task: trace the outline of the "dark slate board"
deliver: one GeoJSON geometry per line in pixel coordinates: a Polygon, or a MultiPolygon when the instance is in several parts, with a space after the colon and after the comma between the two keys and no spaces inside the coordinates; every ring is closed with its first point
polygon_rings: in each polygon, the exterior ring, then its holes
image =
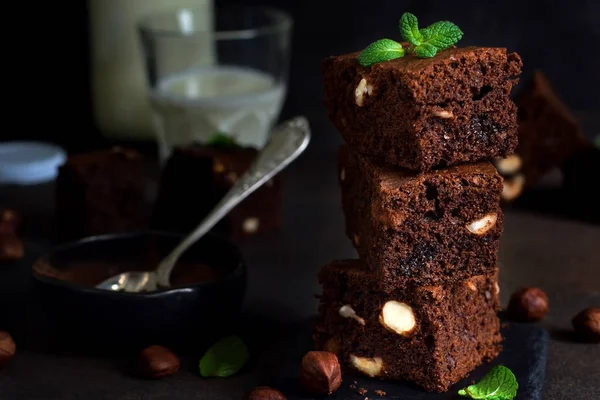
{"type": "MultiPolygon", "coordinates": [[[[502,364],[511,369],[517,378],[519,385],[519,390],[516,399],[529,400],[540,400],[545,376],[545,372],[549,334],[546,330],[535,325],[521,324],[509,324],[501,330],[505,339],[502,352],[497,359],[476,369],[472,374],[457,384],[445,393],[429,393],[412,384],[397,382],[388,382],[352,376],[345,376],[342,385],[339,390],[327,398],[327,400],[362,400],[366,397],[370,399],[405,400],[427,400],[458,399],[463,398],[456,394],[459,389],[469,385],[473,380],[478,381],[495,365],[502,364]],[[379,397],[373,392],[378,389],[385,391],[386,397],[379,397]],[[361,396],[357,392],[358,387],[367,389],[367,393],[361,396]],[[356,389],[350,388],[352,381],[357,381],[356,389]]],[[[305,330],[298,335],[290,345],[291,353],[275,384],[286,396],[288,400],[313,400],[317,398],[305,396],[298,384],[298,370],[299,360],[311,347],[311,338],[310,329],[307,325],[305,330]]]]}

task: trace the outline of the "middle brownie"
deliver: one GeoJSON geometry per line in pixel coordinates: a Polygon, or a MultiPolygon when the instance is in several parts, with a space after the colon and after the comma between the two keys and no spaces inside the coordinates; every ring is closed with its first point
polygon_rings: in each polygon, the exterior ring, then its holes
{"type": "Polygon", "coordinates": [[[500,205],[500,198],[502,191],[502,178],[490,162],[461,165],[420,174],[413,171],[391,167],[360,155],[343,144],[339,154],[339,178],[346,224],[346,233],[353,243],[360,257],[370,268],[378,271],[382,288],[393,290],[407,284],[426,285],[446,283],[466,279],[475,275],[489,274],[496,266],[499,243],[503,228],[503,215],[500,205]]]}

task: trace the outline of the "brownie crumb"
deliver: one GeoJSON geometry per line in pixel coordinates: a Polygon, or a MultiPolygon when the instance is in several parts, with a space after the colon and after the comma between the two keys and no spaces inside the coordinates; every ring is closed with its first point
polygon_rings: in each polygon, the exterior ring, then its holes
{"type": "Polygon", "coordinates": [[[375,389],[375,394],[380,397],[382,397],[386,396],[386,392],[382,390],[377,389],[376,391],[375,389]]]}
{"type": "Polygon", "coordinates": [[[368,393],[368,390],[365,389],[361,387],[361,388],[358,389],[358,393],[361,395],[364,395],[368,393]]]}
{"type": "Polygon", "coordinates": [[[356,385],[354,384],[350,384],[349,387],[354,390],[355,388],[356,390],[356,385]]]}

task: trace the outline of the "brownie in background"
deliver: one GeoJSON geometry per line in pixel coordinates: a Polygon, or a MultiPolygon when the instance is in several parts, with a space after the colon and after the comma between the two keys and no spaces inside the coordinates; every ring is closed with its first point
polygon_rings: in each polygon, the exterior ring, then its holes
{"type": "Polygon", "coordinates": [[[518,108],[519,140],[515,155],[502,159],[495,160],[495,164],[501,174],[505,178],[503,198],[504,202],[511,202],[520,196],[522,191],[534,185],[547,173],[553,169],[561,166],[574,153],[584,150],[586,142],[579,123],[569,109],[560,99],[544,75],[541,71],[535,71],[531,78],[517,95],[515,101],[518,108]]]}
{"type": "Polygon", "coordinates": [[[522,65],[520,57],[515,53],[508,54],[505,48],[466,47],[449,49],[438,53],[436,57],[423,59],[412,55],[366,67],[361,66],[357,60],[358,53],[326,58],[322,64],[323,81],[325,92],[325,106],[333,123],[348,144],[361,154],[377,158],[382,162],[415,170],[425,171],[433,168],[504,157],[513,153],[517,145],[517,123],[516,108],[510,97],[511,89],[518,81],[522,65]]]}
{"type": "Polygon", "coordinates": [[[464,377],[483,362],[491,360],[499,354],[502,341],[498,316],[499,304],[497,279],[498,269],[491,270],[489,275],[474,276],[459,282],[437,286],[409,286],[401,290],[387,291],[361,260],[337,260],[320,270],[319,279],[323,289],[319,307],[319,316],[314,333],[316,348],[337,353],[343,365],[364,375],[380,379],[405,380],[411,381],[430,391],[442,392],[464,377]]]}
{"type": "Polygon", "coordinates": [[[57,234],[60,240],[69,240],[94,235],[126,232],[145,228],[148,224],[147,187],[143,157],[136,151],[119,147],[114,147],[110,149],[73,155],[59,168],[55,191],[56,205],[56,224],[57,234]]]}
{"type": "Polygon", "coordinates": [[[458,165],[446,169],[420,173],[383,164],[354,152],[346,145],[342,145],[339,155],[339,179],[346,224],[346,234],[352,241],[361,259],[372,269],[378,271],[382,286],[386,289],[396,289],[407,283],[425,285],[451,282],[486,273],[496,268],[500,238],[503,231],[503,214],[500,205],[502,179],[490,162],[458,165]]]}
{"type": "MultiPolygon", "coordinates": [[[[177,147],[164,167],[160,178],[157,198],[153,216],[153,226],[159,229],[182,233],[187,233],[194,229],[225,195],[237,180],[251,165],[259,152],[254,148],[233,146],[229,147],[200,144],[177,147]]],[[[217,224],[213,231],[237,239],[279,229],[282,221],[282,185],[280,176],[276,176],[244,200],[217,224]]]]}

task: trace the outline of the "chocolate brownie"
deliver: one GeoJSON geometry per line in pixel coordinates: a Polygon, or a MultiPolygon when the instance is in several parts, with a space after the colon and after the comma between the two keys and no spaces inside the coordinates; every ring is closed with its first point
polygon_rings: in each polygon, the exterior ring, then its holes
{"type": "Polygon", "coordinates": [[[375,378],[412,381],[427,390],[442,392],[463,378],[483,362],[495,358],[501,350],[500,324],[497,315],[499,309],[497,268],[488,275],[474,276],[466,280],[440,286],[413,286],[387,293],[381,289],[382,284],[361,260],[344,260],[334,262],[320,270],[319,278],[322,288],[319,309],[320,316],[315,326],[314,335],[316,348],[336,353],[346,368],[375,378]]]}
{"type": "MultiPolygon", "coordinates": [[[[248,147],[220,147],[203,144],[195,144],[176,148],[166,164],[160,178],[158,194],[153,217],[153,224],[156,228],[183,233],[187,233],[196,227],[230,189],[237,180],[251,165],[258,153],[256,149],[248,147]]],[[[281,227],[282,212],[282,182],[279,174],[248,197],[228,214],[212,231],[235,238],[240,238],[278,229],[281,227]]]]}
{"type": "Polygon", "coordinates": [[[147,200],[147,188],[143,157],[137,151],[115,147],[114,148],[70,156],[66,162],[59,169],[55,191],[57,233],[60,239],[66,240],[101,234],[125,232],[144,228],[148,225],[147,200]]]}
{"type": "Polygon", "coordinates": [[[346,224],[346,233],[353,242],[360,256],[370,268],[378,270],[384,288],[394,289],[407,282],[422,285],[455,281],[474,275],[484,274],[496,267],[499,241],[503,228],[503,215],[500,205],[502,179],[490,162],[467,164],[421,173],[385,165],[356,153],[346,145],[342,145],[339,154],[339,179],[346,224]]]}
{"type": "Polygon", "coordinates": [[[431,58],[422,59],[412,55],[363,68],[357,61],[357,53],[327,58],[321,63],[325,93],[325,105],[332,121],[347,143],[360,153],[378,158],[390,164],[423,171],[436,167],[503,157],[513,153],[517,144],[517,123],[516,108],[510,97],[511,88],[517,83],[522,64],[520,57],[515,53],[508,54],[505,48],[450,48],[431,58]]]}
{"type": "Polygon", "coordinates": [[[548,172],[552,169],[560,166],[573,154],[583,149],[586,143],[579,124],[568,108],[559,98],[544,75],[541,71],[536,71],[515,99],[518,108],[519,142],[515,155],[507,159],[495,159],[495,164],[501,174],[506,177],[505,182],[506,189],[503,198],[507,203],[517,198],[521,193],[523,189],[533,185],[548,172]]]}

